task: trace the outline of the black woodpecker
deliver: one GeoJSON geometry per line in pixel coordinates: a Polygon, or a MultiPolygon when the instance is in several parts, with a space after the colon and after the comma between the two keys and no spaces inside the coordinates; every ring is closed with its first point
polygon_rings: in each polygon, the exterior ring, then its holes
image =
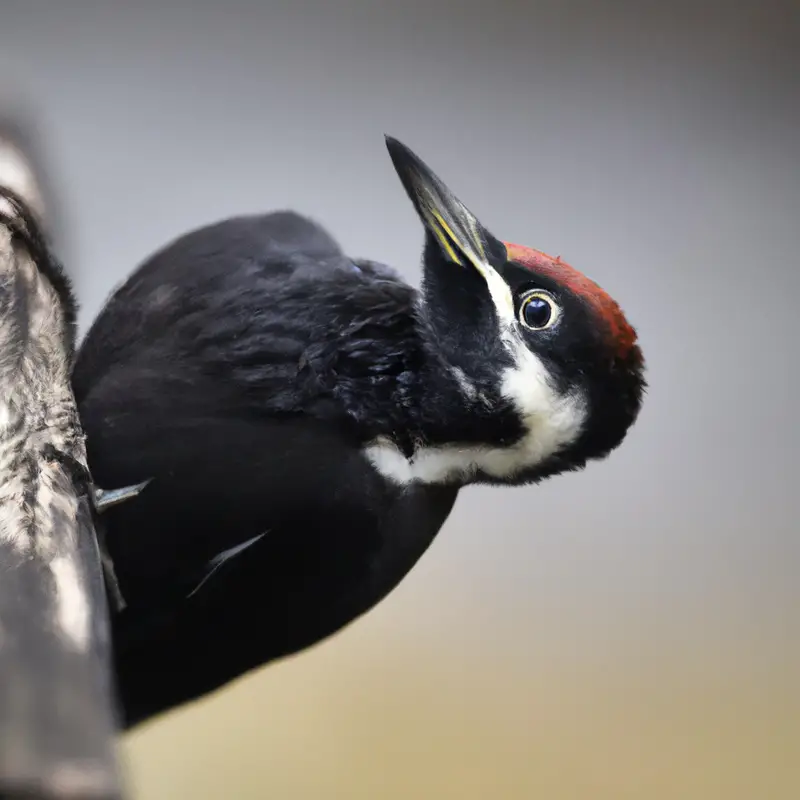
{"type": "Polygon", "coordinates": [[[150,481],[136,498],[105,511],[108,545],[127,606],[115,621],[116,672],[127,727],[214,690],[246,672],[314,644],[364,614],[392,591],[422,556],[451,512],[459,490],[470,484],[525,485],[605,457],[621,443],[638,414],[644,389],[644,364],[635,333],[616,303],[600,287],[556,257],[496,239],[417,156],[397,140],[386,137],[391,160],[425,229],[422,288],[412,288],[390,267],[346,256],[325,229],[290,211],[233,218],[187,233],[150,257],[116,291],[89,330],[77,357],[73,377],[92,473],[102,486],[128,486],[150,481]]]}

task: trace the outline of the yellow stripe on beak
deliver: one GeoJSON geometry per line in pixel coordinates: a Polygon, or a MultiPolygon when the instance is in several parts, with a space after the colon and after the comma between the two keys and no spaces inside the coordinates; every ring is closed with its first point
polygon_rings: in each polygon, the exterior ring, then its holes
{"type": "Polygon", "coordinates": [[[456,244],[462,252],[464,251],[451,229],[438,212],[434,209],[429,209],[429,213],[433,218],[433,225],[431,226],[435,235],[436,235],[449,258],[457,264],[463,266],[463,263],[456,253],[453,245],[456,244]]]}
{"type": "MultiPolygon", "coordinates": [[[[436,209],[429,209],[429,213],[433,216],[436,225],[434,226],[436,234],[448,254],[455,263],[463,266],[463,262],[453,253],[453,243],[467,257],[474,267],[488,283],[494,278],[495,270],[481,258],[483,249],[476,230],[475,233],[475,241],[464,243],[460,241],[436,209]],[[479,247],[481,255],[475,252],[479,247]],[[447,239],[442,233],[446,234],[447,239]]],[[[508,304],[504,301],[503,306],[508,304]]]]}

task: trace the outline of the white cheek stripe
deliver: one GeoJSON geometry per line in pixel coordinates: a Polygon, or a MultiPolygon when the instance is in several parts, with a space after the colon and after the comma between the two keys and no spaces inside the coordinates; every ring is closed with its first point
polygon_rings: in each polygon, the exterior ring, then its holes
{"type": "Polygon", "coordinates": [[[502,277],[493,267],[484,263],[476,266],[486,282],[489,292],[498,315],[501,328],[515,325],[515,318],[513,297],[510,288],[502,277]]]}

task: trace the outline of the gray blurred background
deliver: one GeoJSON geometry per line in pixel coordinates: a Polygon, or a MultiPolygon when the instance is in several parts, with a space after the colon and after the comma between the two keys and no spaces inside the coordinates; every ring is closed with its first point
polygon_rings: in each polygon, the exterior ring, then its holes
{"type": "Polygon", "coordinates": [[[352,255],[385,260],[417,282],[422,231],[390,165],[381,136],[391,132],[420,153],[498,236],[561,255],[614,293],[639,329],[652,386],[639,422],[623,447],[606,462],[531,489],[468,489],[433,548],[398,590],[369,616],[313,650],[247,677],[211,698],[136,731],[121,748],[136,798],[422,798],[501,798],[793,800],[800,796],[800,553],[795,465],[800,450],[795,309],[800,299],[798,216],[800,211],[800,6],[791,0],[754,2],[369,2],[41,2],[0,0],[0,101],[25,105],[39,122],[46,158],[63,205],[61,249],[78,281],[84,328],[113,287],[149,252],[185,230],[230,215],[292,206],[323,221],[352,255]]]}

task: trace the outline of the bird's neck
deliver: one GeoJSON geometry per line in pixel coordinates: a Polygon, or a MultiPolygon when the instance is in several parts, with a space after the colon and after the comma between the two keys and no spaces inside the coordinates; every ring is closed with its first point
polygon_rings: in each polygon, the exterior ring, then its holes
{"type": "MultiPolygon", "coordinates": [[[[358,338],[357,342],[340,341],[337,349],[336,392],[359,429],[367,455],[381,472],[397,483],[466,484],[486,477],[485,462],[503,458],[525,434],[522,421],[507,399],[502,397],[490,375],[477,375],[459,362],[459,354],[448,355],[427,316],[416,306],[413,311],[389,325],[377,327],[369,338],[358,338]]],[[[513,465],[500,462],[495,469],[500,480],[513,465]]]]}

